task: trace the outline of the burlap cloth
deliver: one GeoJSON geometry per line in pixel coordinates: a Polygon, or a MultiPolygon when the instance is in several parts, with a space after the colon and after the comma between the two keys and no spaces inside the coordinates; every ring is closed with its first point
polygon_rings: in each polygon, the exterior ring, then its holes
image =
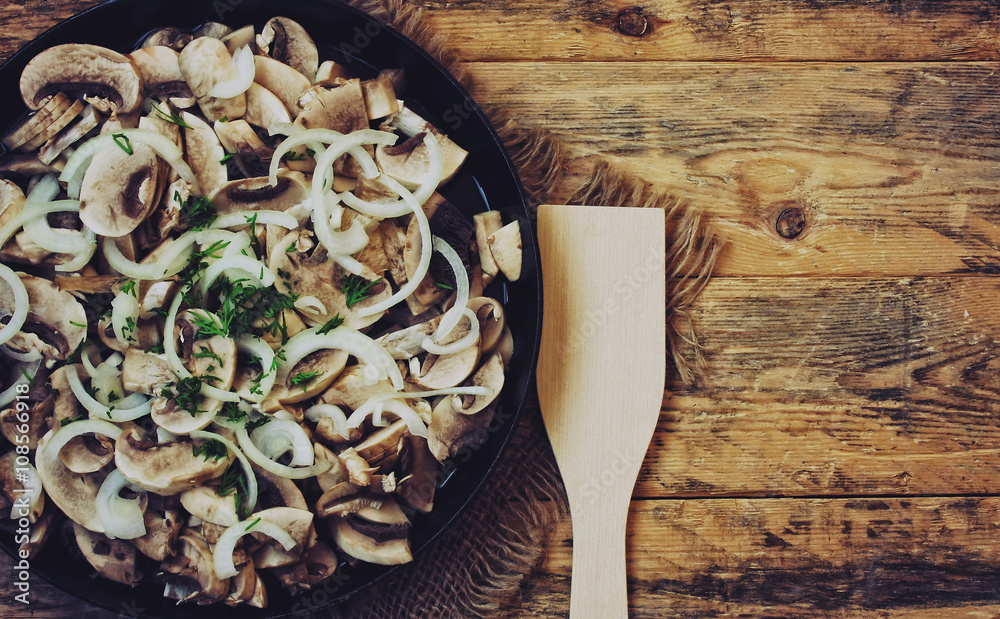
{"type": "MultiPolygon", "coordinates": [[[[437,619],[495,617],[503,602],[515,595],[524,577],[539,564],[550,528],[568,511],[564,490],[539,414],[537,399],[532,399],[510,445],[487,484],[453,526],[410,563],[338,607],[324,610],[322,615],[334,619],[432,618],[437,619]]],[[[662,208],[667,209],[667,335],[674,362],[672,369],[682,381],[691,381],[698,372],[697,342],[684,312],[707,281],[721,244],[705,224],[698,209],[671,199],[668,194],[642,179],[623,174],[602,160],[578,158],[553,135],[542,129],[524,126],[506,117],[502,109],[483,107],[512,157],[533,205],[554,203],[662,208]],[[686,346],[675,346],[681,339],[686,346]]],[[[423,18],[420,8],[402,0],[344,0],[403,33],[438,59],[469,90],[475,80],[441,35],[434,33],[423,18]]]]}

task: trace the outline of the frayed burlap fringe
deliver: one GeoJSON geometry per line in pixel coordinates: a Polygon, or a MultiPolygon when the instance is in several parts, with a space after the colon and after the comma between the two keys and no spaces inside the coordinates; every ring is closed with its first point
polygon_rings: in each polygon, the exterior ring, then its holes
{"type": "MultiPolygon", "coordinates": [[[[496,616],[504,602],[516,594],[523,578],[538,565],[550,529],[569,511],[564,490],[536,405],[527,410],[512,442],[484,492],[480,493],[450,529],[414,561],[329,613],[332,619],[488,618],[496,616]]],[[[599,158],[578,159],[556,136],[543,129],[525,127],[495,107],[483,107],[516,166],[533,208],[548,202],[666,209],[667,218],[667,335],[679,378],[689,383],[697,378],[701,363],[700,348],[687,311],[709,279],[721,245],[698,209],[678,201],[645,180],[623,173],[599,158]],[[678,342],[685,342],[689,355],[680,355],[678,342]],[[580,167],[590,170],[579,183],[580,167]],[[568,172],[572,161],[575,174],[568,172]]],[[[469,91],[474,79],[442,35],[435,33],[423,18],[420,6],[401,0],[343,0],[395,28],[431,54],[469,91]]]]}

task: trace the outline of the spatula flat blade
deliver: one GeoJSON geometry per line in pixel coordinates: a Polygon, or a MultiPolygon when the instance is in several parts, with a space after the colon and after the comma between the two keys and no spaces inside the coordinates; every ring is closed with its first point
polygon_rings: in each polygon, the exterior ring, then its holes
{"type": "Polygon", "coordinates": [[[543,419],[567,490],[572,516],[574,537],[571,618],[624,618],[627,612],[624,548],[625,527],[630,496],[640,467],[656,425],[662,401],[666,360],[665,305],[665,243],[664,212],[658,209],[542,205],[538,213],[538,231],[544,287],[544,315],[537,381],[543,419]]]}

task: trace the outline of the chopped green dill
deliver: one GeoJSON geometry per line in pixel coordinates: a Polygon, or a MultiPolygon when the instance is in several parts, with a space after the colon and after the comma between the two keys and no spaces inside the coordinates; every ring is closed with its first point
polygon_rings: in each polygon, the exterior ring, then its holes
{"type": "Polygon", "coordinates": [[[258,517],[246,527],[245,531],[249,531],[261,521],[261,517],[258,517]]]}
{"type": "Polygon", "coordinates": [[[120,287],[120,291],[135,297],[137,296],[136,287],[136,281],[131,279],[124,281],[120,287]]]}
{"type": "Polygon", "coordinates": [[[30,375],[24,367],[23,367],[21,368],[20,369],[21,373],[26,380],[31,386],[34,382],[34,376],[30,375]]]}
{"type": "Polygon", "coordinates": [[[220,122],[229,122],[229,120],[228,116],[223,116],[220,120],[220,122]]]}
{"type": "Polygon", "coordinates": [[[224,165],[229,161],[235,157],[235,153],[230,153],[228,151],[225,155],[219,162],[222,165],[224,165]]]}
{"type": "Polygon", "coordinates": [[[453,286],[443,283],[438,282],[437,281],[436,286],[444,290],[452,291],[454,288],[453,286]]]}
{"type": "Polygon", "coordinates": [[[374,287],[382,281],[382,277],[372,281],[350,273],[344,280],[342,290],[347,297],[346,302],[348,308],[352,307],[356,304],[366,299],[372,295],[374,287]]]}
{"type": "Polygon", "coordinates": [[[179,407],[187,411],[193,416],[200,412],[198,406],[201,402],[202,398],[200,391],[203,382],[201,377],[191,376],[179,380],[176,385],[176,393],[173,398],[179,407]]]}
{"type": "MultiPolygon", "coordinates": [[[[199,351],[191,355],[195,358],[209,358],[214,360],[218,363],[220,367],[224,365],[224,363],[221,357],[206,346],[202,346],[199,351]]],[[[215,366],[210,366],[207,371],[212,371],[215,366]]]]}
{"type": "Polygon", "coordinates": [[[169,114],[163,111],[157,106],[153,105],[154,112],[159,119],[169,123],[174,124],[186,129],[192,129],[185,121],[183,121],[177,113],[169,114]]]}
{"type": "Polygon", "coordinates": [[[155,344],[148,347],[147,351],[152,354],[165,354],[165,349],[162,344],[155,344]]]}
{"type": "Polygon", "coordinates": [[[291,384],[297,386],[302,386],[303,392],[307,391],[306,385],[322,373],[315,371],[310,372],[301,372],[297,374],[290,379],[291,384]]]}
{"type": "Polygon", "coordinates": [[[248,433],[270,422],[272,418],[267,416],[263,416],[259,418],[254,420],[248,420],[245,424],[245,428],[248,433]]]}
{"type": "Polygon", "coordinates": [[[286,253],[291,253],[296,251],[297,249],[296,245],[293,241],[286,249],[286,253]]]}
{"type": "Polygon", "coordinates": [[[111,390],[108,395],[108,403],[112,403],[122,398],[113,390],[111,390]]]}
{"type": "Polygon", "coordinates": [[[280,350],[275,351],[275,355],[270,368],[269,371],[276,371],[280,365],[280,361],[287,361],[285,353],[283,349],[278,349],[280,350]]]}
{"type": "Polygon", "coordinates": [[[245,504],[245,498],[248,494],[247,484],[242,467],[239,460],[234,459],[220,478],[220,482],[216,492],[220,496],[224,496],[233,495],[237,514],[240,519],[245,519],[249,517],[250,513],[250,507],[245,504]]]}
{"type": "Polygon", "coordinates": [[[221,417],[227,421],[234,422],[240,421],[246,417],[247,413],[241,410],[236,402],[225,402],[217,416],[221,417]]]}
{"type": "MultiPolygon", "coordinates": [[[[207,228],[214,222],[217,217],[217,212],[211,200],[204,196],[190,196],[187,200],[183,201],[180,208],[180,216],[188,228],[196,230],[207,228]]],[[[175,201],[178,197],[175,193],[175,201]]]]}
{"type": "Polygon", "coordinates": [[[325,334],[343,325],[344,319],[338,314],[331,319],[325,323],[317,330],[317,334],[325,334]]]}
{"type": "Polygon", "coordinates": [[[60,422],[60,426],[63,427],[69,424],[86,418],[86,415],[81,414],[74,417],[61,419],[60,422]]]}
{"type": "Polygon", "coordinates": [[[250,226],[250,238],[256,238],[257,213],[256,212],[249,216],[245,216],[245,220],[250,226]]]}
{"type": "Polygon", "coordinates": [[[112,135],[113,140],[126,154],[131,155],[134,153],[129,137],[123,133],[117,133],[112,135]]]}
{"type": "Polygon", "coordinates": [[[68,323],[74,326],[82,328],[86,328],[87,326],[86,324],[82,324],[72,320],[68,323]]]}
{"type": "Polygon", "coordinates": [[[307,158],[307,154],[301,153],[289,152],[282,157],[282,160],[287,161],[303,161],[307,158]]]}
{"type": "Polygon", "coordinates": [[[192,445],[193,457],[203,456],[206,462],[211,458],[214,462],[224,458],[229,458],[229,453],[227,447],[220,441],[216,439],[210,439],[204,443],[197,445],[192,445]]]}

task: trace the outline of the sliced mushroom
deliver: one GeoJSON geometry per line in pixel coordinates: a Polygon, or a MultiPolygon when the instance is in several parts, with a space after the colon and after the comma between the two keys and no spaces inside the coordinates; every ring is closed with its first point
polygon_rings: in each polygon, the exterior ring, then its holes
{"type": "Polygon", "coordinates": [[[154,354],[137,347],[129,347],[125,352],[124,360],[122,364],[122,379],[124,390],[131,392],[138,392],[150,395],[159,395],[168,384],[176,383],[177,377],[170,367],[169,363],[164,356],[154,354]]]}
{"type": "Polygon", "coordinates": [[[349,481],[349,474],[343,463],[335,453],[319,442],[314,442],[314,449],[316,463],[327,462],[331,465],[327,470],[321,473],[316,476],[316,481],[321,491],[325,492],[340,483],[349,481]]]}
{"type": "Polygon", "coordinates": [[[193,94],[180,69],[178,51],[168,46],[151,46],[138,49],[129,54],[142,78],[146,96],[161,101],[165,101],[173,97],[191,98],[193,94]]]}
{"type": "Polygon", "coordinates": [[[467,307],[475,313],[479,322],[480,336],[480,347],[483,354],[487,355],[494,350],[499,343],[506,323],[502,305],[495,299],[491,297],[476,297],[469,300],[467,307]]]}
{"type": "Polygon", "coordinates": [[[114,459],[114,441],[104,436],[85,436],[72,438],[60,451],[59,458],[67,469],[75,473],[96,473],[102,469],[114,459]]]}
{"type": "Polygon", "coordinates": [[[374,79],[363,81],[361,85],[369,120],[373,120],[387,117],[399,112],[398,101],[390,75],[380,75],[374,79]]]}
{"type": "Polygon", "coordinates": [[[95,533],[76,523],[72,523],[76,542],[84,557],[100,575],[113,581],[130,586],[136,586],[140,581],[143,575],[136,564],[137,550],[128,540],[110,539],[101,533],[95,533]]]}
{"type": "Polygon", "coordinates": [[[4,146],[11,150],[24,148],[27,143],[38,135],[52,122],[71,107],[72,102],[64,93],[58,92],[43,103],[36,113],[32,115],[17,128],[3,139],[4,146]]]}
{"type": "MultiPolygon", "coordinates": [[[[443,163],[443,183],[451,179],[464,163],[468,153],[430,123],[404,106],[391,119],[391,123],[403,133],[411,138],[427,131],[433,133],[441,148],[443,163]]],[[[418,146],[415,150],[423,149],[423,153],[418,153],[414,156],[426,157],[426,146],[418,146]]]]}
{"type": "Polygon", "coordinates": [[[443,315],[439,315],[430,319],[384,335],[375,340],[395,359],[400,360],[409,359],[423,352],[422,344],[425,338],[431,335],[437,330],[443,315]]]}
{"type": "Polygon", "coordinates": [[[238,571],[237,575],[229,578],[229,590],[225,602],[229,606],[237,606],[247,602],[253,598],[256,588],[258,579],[253,562],[251,557],[247,556],[246,561],[242,564],[237,566],[238,571]]]}
{"type": "Polygon", "coordinates": [[[206,119],[213,122],[223,118],[234,119],[242,117],[246,110],[246,96],[244,92],[230,99],[219,99],[208,94],[217,85],[237,78],[231,55],[222,40],[210,37],[202,37],[191,42],[180,52],[179,61],[180,70],[206,119]]]}
{"type": "Polygon", "coordinates": [[[56,454],[49,454],[46,446],[55,432],[50,430],[41,440],[35,454],[35,466],[49,499],[70,519],[88,529],[97,532],[103,532],[104,528],[97,516],[95,507],[98,491],[105,476],[99,474],[77,474],[70,471],[64,466],[56,454]]]}
{"type": "Polygon", "coordinates": [[[345,518],[331,518],[331,528],[338,548],[353,558],[381,565],[391,565],[411,562],[413,559],[408,537],[411,523],[395,502],[387,501],[377,509],[362,510],[345,518]]]}
{"type": "Polygon", "coordinates": [[[311,86],[311,80],[290,66],[272,58],[258,55],[254,57],[255,63],[255,76],[254,81],[276,95],[281,101],[291,116],[298,116],[302,109],[299,104],[299,99],[311,86]]]}
{"type": "Polygon", "coordinates": [[[487,239],[490,251],[500,270],[511,282],[519,279],[521,273],[522,259],[522,243],[519,222],[513,221],[497,231],[489,235],[487,239]]]}
{"type": "Polygon", "coordinates": [[[133,63],[128,57],[109,49],[89,44],[65,44],[50,47],[33,58],[25,67],[21,74],[20,87],[23,100],[30,109],[40,109],[45,98],[58,92],[75,93],[94,96],[108,100],[117,112],[127,114],[137,110],[142,99],[143,91],[142,78],[133,63]]]}
{"type": "Polygon", "coordinates": [[[135,230],[155,206],[159,196],[160,169],[158,156],[152,148],[136,141],[126,150],[116,144],[109,145],[96,154],[84,177],[80,192],[80,219],[92,230],[98,234],[110,237],[121,237],[135,230]]]}
{"type": "Polygon", "coordinates": [[[351,275],[330,258],[325,248],[317,247],[309,255],[295,251],[289,252],[284,250],[297,239],[298,232],[293,232],[280,242],[270,256],[268,265],[271,271],[277,273],[286,273],[288,277],[279,277],[274,285],[280,292],[296,294],[300,297],[314,297],[324,306],[325,313],[310,307],[299,308],[300,313],[308,320],[321,325],[337,314],[343,319],[346,326],[356,329],[362,329],[376,322],[383,313],[361,316],[357,311],[388,298],[393,292],[385,281],[375,283],[371,289],[371,295],[349,307],[345,284],[351,275]]]}
{"type": "MultiPolygon", "coordinates": [[[[475,345],[458,352],[443,355],[427,354],[423,361],[415,369],[411,368],[407,381],[424,389],[431,390],[449,388],[459,385],[469,377],[476,368],[480,360],[480,353],[479,346],[475,345]]],[[[458,336],[454,333],[449,339],[458,336]]]]}
{"type": "Polygon", "coordinates": [[[477,246],[481,264],[485,274],[490,277],[496,276],[499,272],[499,268],[489,248],[488,237],[503,227],[502,217],[499,211],[487,211],[482,213],[478,213],[473,216],[477,246]]]}
{"type": "Polygon", "coordinates": [[[0,226],[4,226],[22,212],[25,200],[25,195],[19,186],[10,180],[0,178],[0,226]]]}
{"type": "Polygon", "coordinates": [[[450,457],[457,457],[463,450],[479,448],[488,438],[489,434],[488,429],[493,419],[496,407],[495,403],[472,415],[461,414],[454,408],[452,397],[443,397],[435,404],[431,423],[428,427],[428,447],[438,461],[443,462],[450,457]]]}
{"type": "Polygon", "coordinates": [[[181,592],[175,599],[179,601],[193,601],[200,604],[221,601],[229,592],[229,579],[221,580],[215,574],[212,552],[204,538],[189,529],[177,538],[178,552],[161,563],[162,577],[169,583],[176,587],[172,591],[181,592]]]}
{"type": "MultiPolygon", "coordinates": [[[[27,319],[20,332],[7,342],[7,347],[15,352],[26,353],[33,351],[41,352],[48,360],[65,360],[78,348],[86,337],[87,327],[86,313],[82,305],[71,293],[63,291],[54,283],[44,278],[21,274],[21,279],[27,289],[29,300],[29,310],[27,319]]],[[[0,317],[12,313],[14,302],[9,286],[0,286],[0,317]]]]}
{"type": "Polygon", "coordinates": [[[45,511],[46,504],[44,491],[40,486],[37,490],[39,495],[33,507],[29,503],[29,483],[22,477],[25,467],[17,464],[18,454],[14,451],[10,451],[0,457],[0,521],[7,519],[16,521],[23,517],[27,518],[30,523],[35,524],[45,511]]]}
{"type": "Polygon", "coordinates": [[[217,121],[214,126],[214,130],[226,152],[235,154],[238,167],[248,177],[260,177],[267,176],[274,150],[264,144],[247,121],[240,119],[225,122],[217,121]]]}
{"type": "Polygon", "coordinates": [[[209,196],[219,214],[252,210],[274,210],[285,211],[307,199],[310,191],[304,176],[299,172],[285,170],[278,173],[278,181],[276,186],[271,186],[268,177],[257,177],[230,181],[209,196]]]}
{"type": "Polygon", "coordinates": [[[409,434],[406,423],[402,420],[398,420],[371,433],[361,442],[353,448],[360,455],[368,465],[382,471],[389,471],[395,466],[399,452],[399,445],[402,439],[409,434]]]}
{"type": "Polygon", "coordinates": [[[38,159],[45,164],[51,164],[69,147],[85,137],[89,133],[99,125],[100,116],[92,105],[88,105],[78,116],[75,123],[56,136],[39,150],[38,159]]]}
{"type": "Polygon", "coordinates": [[[477,414],[497,399],[503,386],[505,377],[503,360],[499,352],[495,352],[481,365],[465,383],[464,386],[485,387],[491,391],[486,395],[454,395],[452,404],[455,411],[467,415],[477,414]]]}
{"type": "Polygon", "coordinates": [[[253,465],[253,469],[258,479],[258,491],[257,510],[263,510],[278,507],[287,507],[302,510],[308,510],[308,504],[298,486],[290,479],[282,477],[253,465]]]}
{"type": "Polygon", "coordinates": [[[360,80],[354,79],[334,88],[312,87],[304,98],[301,112],[294,121],[307,129],[317,128],[330,129],[346,134],[361,129],[369,128],[368,112],[366,108],[360,80]]]}
{"type": "Polygon", "coordinates": [[[174,554],[174,548],[183,526],[183,513],[175,497],[164,497],[154,494],[148,494],[148,503],[144,515],[144,522],[147,533],[141,537],[131,540],[138,550],[146,556],[156,561],[162,561],[174,554]]]}
{"type": "Polygon", "coordinates": [[[257,127],[267,129],[281,123],[288,123],[292,120],[287,109],[278,96],[259,84],[255,83],[250,86],[246,94],[247,100],[247,110],[243,120],[257,127]]]}
{"type": "Polygon", "coordinates": [[[284,405],[305,401],[317,396],[329,387],[346,366],[349,355],[345,350],[320,350],[308,355],[295,365],[288,374],[288,378],[284,384],[276,384],[267,400],[278,403],[267,406],[266,410],[276,409],[284,405]]]}
{"type": "Polygon", "coordinates": [[[235,503],[231,496],[220,496],[214,487],[207,485],[200,485],[181,492],[179,496],[181,504],[192,515],[206,522],[226,527],[236,524],[240,520],[237,514],[235,503]]]}
{"type": "Polygon", "coordinates": [[[39,440],[48,431],[53,409],[54,398],[50,396],[39,402],[30,403],[22,400],[12,407],[0,412],[0,430],[5,438],[12,444],[26,445],[28,449],[36,449],[39,440]]]}
{"type": "Polygon", "coordinates": [[[396,491],[399,497],[407,503],[412,508],[428,514],[432,509],[437,486],[439,481],[438,477],[440,469],[439,463],[429,449],[426,438],[409,435],[402,438],[398,468],[400,477],[396,491]]]}
{"type": "Polygon", "coordinates": [[[372,476],[378,469],[370,466],[368,462],[358,454],[356,450],[352,448],[347,448],[339,453],[338,455],[348,473],[349,481],[353,484],[359,486],[368,486],[371,482],[372,476]]]}
{"type": "Polygon", "coordinates": [[[52,117],[51,121],[33,138],[26,143],[23,148],[29,151],[36,151],[53,138],[77,118],[83,111],[87,107],[83,101],[76,100],[72,102],[70,106],[59,115],[52,117]]]}
{"type": "Polygon", "coordinates": [[[316,45],[306,30],[298,23],[286,17],[274,17],[267,22],[258,36],[257,41],[259,49],[272,58],[290,66],[312,81],[316,76],[319,63],[319,57],[316,45]]]}
{"type": "Polygon", "coordinates": [[[323,518],[331,516],[345,516],[355,513],[365,507],[379,507],[386,499],[382,497],[376,496],[365,487],[350,483],[345,481],[338,483],[325,491],[317,501],[315,505],[315,512],[317,516],[323,518]]]}
{"type": "Polygon", "coordinates": [[[280,584],[292,595],[297,595],[305,591],[311,590],[334,573],[339,563],[337,556],[324,542],[318,542],[305,551],[299,563],[276,569],[280,584]]]}
{"type": "Polygon", "coordinates": [[[327,60],[320,63],[313,84],[328,87],[333,87],[347,80],[351,77],[349,72],[342,66],[334,61],[327,60]]]}
{"type": "Polygon", "coordinates": [[[252,50],[256,45],[256,37],[253,25],[248,25],[231,32],[220,38],[232,55],[237,51],[241,47],[250,46],[252,50]]]}
{"type": "Polygon", "coordinates": [[[285,550],[269,537],[251,532],[251,534],[264,544],[252,554],[255,566],[259,568],[266,568],[286,566],[296,562],[300,559],[304,550],[312,544],[316,538],[316,533],[313,524],[313,513],[306,509],[300,509],[288,507],[275,507],[255,512],[257,517],[277,525],[289,533],[296,543],[292,549],[285,550]]]}
{"type": "Polygon", "coordinates": [[[178,52],[193,40],[193,36],[189,33],[184,32],[175,27],[164,27],[153,32],[142,42],[142,47],[166,46],[178,52]]]}
{"type": "Polygon", "coordinates": [[[333,384],[322,394],[321,399],[324,403],[347,407],[353,410],[365,403],[371,397],[384,394],[392,393],[396,390],[388,380],[382,380],[372,384],[365,376],[365,369],[363,365],[352,365],[344,370],[333,384]]]}
{"type": "Polygon", "coordinates": [[[163,443],[155,443],[151,440],[142,438],[133,430],[122,434],[115,446],[115,462],[117,467],[130,482],[147,491],[167,496],[176,494],[221,475],[230,463],[230,458],[215,459],[194,454],[194,448],[205,441],[180,440],[163,443]]]}
{"type": "Polygon", "coordinates": [[[20,545],[18,550],[19,554],[23,552],[27,554],[28,559],[34,559],[59,527],[59,513],[57,509],[50,508],[42,513],[42,515],[32,524],[27,540],[20,545]]]}
{"type": "Polygon", "coordinates": [[[227,167],[223,162],[226,152],[213,127],[196,115],[186,112],[181,112],[181,119],[187,126],[184,130],[186,149],[186,158],[195,174],[200,188],[207,196],[229,181],[227,167]]]}

